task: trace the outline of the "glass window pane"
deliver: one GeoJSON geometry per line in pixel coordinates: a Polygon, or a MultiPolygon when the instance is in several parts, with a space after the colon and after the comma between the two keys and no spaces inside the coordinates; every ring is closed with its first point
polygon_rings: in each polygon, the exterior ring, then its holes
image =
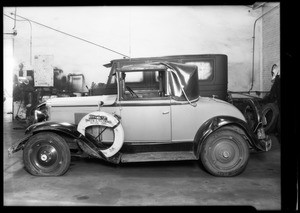
{"type": "Polygon", "coordinates": [[[142,82],[143,80],[143,72],[126,72],[126,76],[125,81],[128,82],[142,82]]]}

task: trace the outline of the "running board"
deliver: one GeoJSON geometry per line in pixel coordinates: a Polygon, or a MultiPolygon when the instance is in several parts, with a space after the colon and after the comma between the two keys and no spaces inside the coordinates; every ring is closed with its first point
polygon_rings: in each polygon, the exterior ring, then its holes
{"type": "Polygon", "coordinates": [[[121,158],[121,162],[123,163],[132,162],[138,162],[157,161],[173,161],[192,160],[197,160],[197,158],[194,153],[195,152],[189,151],[184,151],[186,152],[178,151],[172,152],[168,151],[170,152],[144,152],[140,153],[128,154],[123,153],[121,158]]]}

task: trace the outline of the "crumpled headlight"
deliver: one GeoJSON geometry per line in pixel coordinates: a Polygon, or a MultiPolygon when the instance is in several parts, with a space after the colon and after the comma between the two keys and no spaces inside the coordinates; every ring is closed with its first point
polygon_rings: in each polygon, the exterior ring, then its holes
{"type": "Polygon", "coordinates": [[[39,105],[34,112],[34,123],[43,122],[43,121],[47,121],[47,120],[49,116],[48,117],[48,112],[46,104],[42,104],[44,105],[39,105]]]}

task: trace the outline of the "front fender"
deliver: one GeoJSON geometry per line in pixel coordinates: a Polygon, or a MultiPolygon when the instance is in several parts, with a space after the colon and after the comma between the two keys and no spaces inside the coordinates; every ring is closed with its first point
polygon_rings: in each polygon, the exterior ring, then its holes
{"type": "Polygon", "coordinates": [[[45,122],[42,122],[34,124],[30,126],[25,130],[25,134],[33,134],[42,131],[52,131],[61,132],[71,136],[74,137],[78,138],[80,135],[81,134],[77,131],[77,127],[76,125],[64,122],[60,123],[49,121],[45,122]]]}
{"type": "Polygon", "coordinates": [[[212,133],[223,126],[232,125],[236,126],[240,128],[245,132],[247,139],[247,141],[250,147],[255,149],[258,151],[267,151],[263,142],[259,140],[252,130],[251,130],[246,122],[240,119],[234,117],[228,116],[216,116],[206,121],[199,129],[194,139],[194,151],[197,157],[198,155],[199,157],[200,149],[201,145],[204,140],[212,133]]]}
{"type": "Polygon", "coordinates": [[[12,154],[24,148],[24,147],[28,140],[31,136],[33,134],[28,134],[27,136],[21,139],[16,143],[9,148],[8,151],[8,155],[9,157],[13,155],[12,154]]]}
{"type": "Polygon", "coordinates": [[[20,140],[8,149],[9,156],[18,151],[23,149],[25,146],[30,137],[34,134],[44,131],[51,131],[61,133],[63,133],[73,138],[79,138],[80,134],[77,130],[76,125],[67,123],[66,122],[60,123],[53,122],[51,121],[46,121],[48,122],[44,122],[36,123],[30,126],[25,130],[25,134],[26,136],[20,140]]]}

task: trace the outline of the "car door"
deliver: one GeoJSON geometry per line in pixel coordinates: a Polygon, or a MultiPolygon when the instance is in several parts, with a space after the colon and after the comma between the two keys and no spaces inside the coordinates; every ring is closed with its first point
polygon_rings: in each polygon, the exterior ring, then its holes
{"type": "Polygon", "coordinates": [[[121,122],[123,126],[125,135],[125,142],[167,142],[171,141],[171,118],[170,103],[170,99],[166,99],[148,100],[124,100],[120,101],[121,122]]]}
{"type": "Polygon", "coordinates": [[[145,64],[139,64],[120,69],[117,74],[119,89],[119,95],[118,104],[120,108],[121,120],[124,130],[125,142],[140,142],[144,143],[151,142],[171,142],[171,116],[170,105],[171,99],[162,92],[163,84],[163,76],[165,72],[165,67],[145,64]]]}

